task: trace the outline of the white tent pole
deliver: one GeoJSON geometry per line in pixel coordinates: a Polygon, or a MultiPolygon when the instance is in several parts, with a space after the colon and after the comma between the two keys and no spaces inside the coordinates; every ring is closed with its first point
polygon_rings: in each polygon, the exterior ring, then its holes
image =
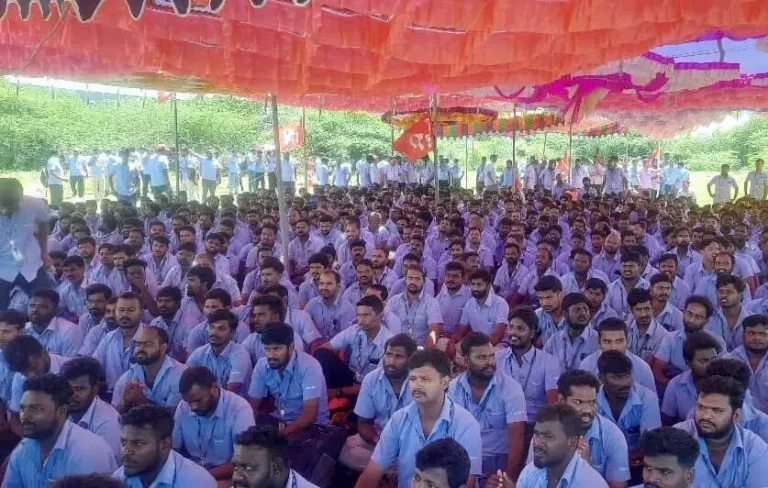
{"type": "Polygon", "coordinates": [[[282,163],[280,151],[280,134],[277,105],[277,96],[272,93],[270,97],[271,102],[273,130],[276,164],[275,168],[276,174],[277,191],[279,212],[279,226],[281,242],[281,246],[283,262],[287,264],[288,233],[287,232],[287,211],[285,197],[285,191],[282,178],[282,163]]]}

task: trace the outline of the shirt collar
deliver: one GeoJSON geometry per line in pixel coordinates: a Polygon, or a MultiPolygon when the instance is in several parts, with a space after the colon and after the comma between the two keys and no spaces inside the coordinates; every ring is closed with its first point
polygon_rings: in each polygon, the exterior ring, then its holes
{"type": "Polygon", "coordinates": [[[95,414],[96,406],[97,402],[101,401],[99,397],[95,397],[88,408],[85,413],[77,424],[87,430],[91,426],[93,422],[93,418],[95,414]]]}
{"type": "MultiPolygon", "coordinates": [[[[472,389],[468,378],[469,372],[464,372],[459,376],[458,383],[465,391],[471,395],[472,389]]],[[[483,393],[480,401],[482,402],[485,397],[490,393],[492,387],[496,385],[496,374],[494,374],[490,380],[488,385],[483,393]]]]}
{"type": "Polygon", "coordinates": [[[63,426],[55,443],[51,452],[58,450],[66,450],[66,446],[72,431],[74,425],[70,420],[66,420],[63,426]]]}
{"type": "Polygon", "coordinates": [[[152,484],[152,486],[161,486],[165,485],[170,486],[175,486],[176,480],[176,455],[175,451],[171,450],[165,463],[152,484]]]}

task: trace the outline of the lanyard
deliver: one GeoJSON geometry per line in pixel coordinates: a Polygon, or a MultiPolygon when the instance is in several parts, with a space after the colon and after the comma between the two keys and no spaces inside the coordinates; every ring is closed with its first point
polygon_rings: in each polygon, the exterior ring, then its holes
{"type": "Polygon", "coordinates": [[[405,381],[401,386],[399,395],[395,394],[394,389],[389,382],[392,394],[387,396],[387,406],[388,412],[387,421],[391,417],[393,413],[401,409],[403,405],[407,385],[405,381]],[[392,407],[392,397],[397,399],[394,410],[392,407]]]}
{"type": "Polygon", "coordinates": [[[356,365],[359,369],[358,373],[362,375],[366,369],[367,365],[371,364],[371,359],[376,352],[378,351],[378,347],[373,343],[370,344],[370,348],[371,350],[365,360],[363,360],[363,347],[368,344],[366,339],[365,341],[365,332],[359,331],[358,334],[357,346],[357,350],[355,356],[357,360],[356,365]]]}
{"type": "MultiPolygon", "coordinates": [[[[644,337],[642,344],[639,345],[639,347],[634,347],[630,349],[636,349],[632,352],[638,356],[642,357],[642,352],[646,349],[647,345],[651,338],[650,334],[647,331],[644,337]]],[[[638,340],[639,342],[639,338],[638,336],[638,340]]],[[[637,341],[633,341],[633,343],[635,342],[637,341]]],[[[650,329],[650,324],[649,327],[650,329]]]]}
{"type": "MultiPolygon", "coordinates": [[[[531,376],[531,374],[535,365],[536,358],[538,350],[534,346],[533,348],[534,352],[530,364],[529,368],[522,385],[523,392],[525,393],[527,386],[531,376]]],[[[516,376],[512,368],[512,364],[510,361],[510,370],[513,376],[516,376]]],[[[515,361],[514,351],[511,356],[511,361],[515,361]]],[[[521,368],[522,371],[522,365],[521,368]]]]}
{"type": "MultiPolygon", "coordinates": [[[[568,338],[566,333],[563,339],[563,363],[566,371],[570,370],[574,368],[574,364],[583,346],[586,341],[580,342],[574,353],[571,358],[570,363],[569,363],[567,358],[568,338]]],[[[581,339],[580,336],[577,341],[581,339]]]]}
{"type": "Polygon", "coordinates": [[[493,392],[495,385],[491,385],[485,393],[485,397],[479,405],[477,410],[475,407],[475,403],[472,398],[471,391],[469,392],[464,388],[462,387],[466,403],[468,407],[472,408],[474,417],[480,421],[487,407],[487,405],[493,392]]]}
{"type": "MultiPolygon", "coordinates": [[[[212,428],[210,434],[206,440],[203,439],[203,426],[200,417],[197,418],[198,424],[198,429],[199,451],[200,455],[199,460],[199,464],[204,465],[206,459],[213,440],[215,434],[215,430],[218,422],[218,417],[214,417],[213,427],[212,428]]],[[[218,400],[221,401],[221,398],[218,400]]]]}
{"type": "MultiPolygon", "coordinates": [[[[287,397],[291,387],[295,375],[298,362],[298,355],[294,353],[295,362],[291,371],[290,374],[285,391],[283,391],[283,385],[285,382],[284,376],[278,386],[278,398],[275,400],[279,407],[279,411],[281,416],[281,420],[285,421],[284,420],[285,408],[287,401],[287,397]]],[[[288,371],[285,372],[287,375],[288,371]]]]}

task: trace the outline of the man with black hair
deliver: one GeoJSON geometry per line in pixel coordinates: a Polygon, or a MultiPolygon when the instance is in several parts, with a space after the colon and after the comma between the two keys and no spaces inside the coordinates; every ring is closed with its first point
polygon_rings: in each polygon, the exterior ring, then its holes
{"type": "Polygon", "coordinates": [[[768,456],[768,445],[752,432],[745,429],[737,422],[741,415],[745,391],[739,382],[732,378],[719,376],[711,376],[697,382],[698,396],[693,418],[674,426],[694,436],[700,447],[700,452],[695,465],[695,487],[729,486],[750,488],[768,486],[768,470],[764,469],[766,456],[768,456]]]}
{"type": "Polygon", "coordinates": [[[596,278],[590,278],[585,284],[583,293],[590,307],[591,317],[589,326],[598,331],[599,325],[604,320],[610,318],[618,318],[619,316],[613,309],[609,307],[605,301],[607,290],[607,284],[600,279],[596,278]]]}
{"type": "Polygon", "coordinates": [[[217,482],[205,468],[187,459],[172,449],[174,425],[173,415],[168,409],[154,405],[139,405],[125,412],[122,417],[121,450],[122,467],[113,473],[113,478],[123,481],[131,488],[167,486],[171,488],[193,487],[198,488],[217,488],[217,482]]]}
{"type": "Polygon", "coordinates": [[[559,330],[563,330],[566,326],[567,319],[562,304],[563,295],[561,281],[555,276],[544,276],[535,286],[535,292],[537,296],[540,307],[536,309],[536,314],[538,318],[538,335],[541,339],[542,345],[553,335],[559,330]]]}
{"type": "Polygon", "coordinates": [[[692,295],[687,299],[684,307],[683,328],[671,332],[662,340],[651,361],[652,367],[656,381],[659,385],[664,386],[673,378],[683,372],[688,370],[689,366],[683,356],[683,346],[688,336],[696,332],[704,332],[708,334],[718,343],[720,352],[724,353],[726,349],[725,341],[718,335],[704,330],[714,311],[711,304],[707,298],[699,295],[692,295]]]}
{"type": "Polygon", "coordinates": [[[321,335],[322,340],[327,341],[353,323],[356,314],[354,306],[342,298],[340,290],[341,280],[339,274],[333,271],[325,271],[320,278],[318,287],[320,295],[310,300],[304,310],[311,318],[321,335]]]}
{"type": "Polygon", "coordinates": [[[3,488],[42,488],[52,481],[71,475],[93,473],[111,473],[116,467],[115,457],[111,449],[102,438],[72,423],[68,418],[69,409],[68,403],[73,392],[68,382],[55,374],[45,374],[26,381],[20,403],[22,434],[24,438],[11,455],[2,485],[3,488]]]}
{"type": "Polygon", "coordinates": [[[73,392],[69,406],[69,420],[81,427],[97,435],[106,441],[113,451],[116,459],[119,459],[120,451],[120,435],[119,414],[110,404],[102,400],[99,395],[104,376],[103,369],[98,361],[91,357],[77,357],[62,365],[59,375],[67,380],[73,392]]]}
{"type": "Polygon", "coordinates": [[[716,287],[719,306],[709,320],[706,326],[706,330],[723,338],[725,342],[727,350],[732,351],[743,344],[743,330],[742,323],[750,314],[749,308],[742,304],[743,294],[745,290],[745,285],[741,278],[733,275],[718,275],[716,281],[716,287]]]}
{"type": "Polygon", "coordinates": [[[415,474],[415,455],[424,446],[438,439],[449,437],[455,439],[470,453],[471,467],[467,487],[472,488],[476,487],[475,476],[482,473],[482,444],[479,425],[469,412],[452,400],[446,393],[450,380],[451,362],[445,353],[436,349],[424,349],[413,354],[408,362],[410,374],[409,385],[413,403],[393,414],[383,431],[370,460],[356,484],[356,488],[365,488],[376,486],[388,468],[396,463],[397,467],[399,488],[408,488],[415,474]]]}
{"type": "Polygon", "coordinates": [[[530,271],[520,261],[521,252],[520,245],[514,242],[506,242],[504,249],[504,260],[496,273],[494,281],[494,289],[503,299],[510,299],[513,294],[519,289],[522,279],[530,271]]]}
{"type": "Polygon", "coordinates": [[[435,298],[440,306],[441,314],[443,318],[443,325],[441,329],[441,338],[438,339],[437,347],[443,350],[455,351],[456,343],[451,339],[459,326],[461,317],[466,303],[470,300],[472,292],[469,287],[464,284],[465,268],[460,262],[451,261],[446,264],[445,269],[445,280],[442,288],[435,298]]]}
{"type": "Polygon", "coordinates": [[[577,411],[565,404],[556,404],[544,407],[537,415],[532,442],[533,462],[527,465],[514,486],[508,478],[500,473],[488,480],[487,487],[492,488],[538,488],[546,486],[565,486],[599,488],[608,488],[607,484],[597,471],[577,453],[583,427],[581,419],[577,411]]]}
{"type": "Polygon", "coordinates": [[[742,321],[743,333],[743,344],[732,351],[728,356],[739,360],[748,365],[752,373],[749,383],[749,391],[752,396],[755,408],[768,415],[768,315],[753,315],[742,321]]]}
{"type": "Polygon", "coordinates": [[[636,288],[629,292],[626,299],[632,319],[628,324],[629,334],[629,350],[649,363],[658,350],[662,342],[670,333],[655,321],[653,311],[650,292],[646,289],[636,288]]]}
{"type": "Polygon", "coordinates": [[[84,314],[87,310],[86,301],[86,289],[88,285],[86,278],[85,262],[81,256],[73,255],[65,258],[62,264],[64,280],[57,289],[60,299],[59,307],[61,315],[71,319],[76,322],[80,315],[84,314]]]}
{"type": "Polygon", "coordinates": [[[469,282],[472,296],[464,307],[459,321],[459,325],[452,337],[450,342],[456,344],[469,332],[480,332],[489,336],[493,345],[497,345],[505,335],[508,322],[509,306],[503,298],[493,293],[492,283],[493,279],[491,272],[485,269],[480,269],[471,274],[469,282]]]}
{"type": "Polygon", "coordinates": [[[342,299],[354,305],[366,294],[368,289],[373,283],[373,265],[369,259],[363,259],[355,264],[355,280],[341,293],[342,299]]]}
{"type": "Polygon", "coordinates": [[[598,341],[599,349],[585,358],[579,365],[579,369],[587,371],[595,375],[599,374],[597,365],[599,358],[603,352],[614,350],[621,352],[627,356],[631,361],[633,366],[633,376],[635,381],[655,393],[657,392],[656,386],[651,368],[645,361],[628,350],[628,330],[624,321],[618,318],[608,318],[601,322],[598,328],[598,341]]]}
{"type": "Polygon", "coordinates": [[[608,277],[600,270],[592,267],[592,254],[588,251],[584,249],[575,249],[570,252],[569,262],[571,271],[560,278],[564,293],[584,292],[590,279],[598,279],[602,281],[607,285],[610,281],[608,277]]]}
{"type": "Polygon", "coordinates": [[[380,366],[372,371],[363,378],[354,411],[357,417],[358,434],[348,438],[338,459],[341,463],[357,471],[362,471],[370,460],[372,453],[382,431],[393,414],[413,402],[408,383],[408,360],[417,348],[415,341],[407,335],[401,333],[390,338],[385,345],[383,359],[380,366]]]}
{"type": "Polygon", "coordinates": [[[459,353],[463,355],[467,370],[451,381],[448,391],[450,397],[474,416],[480,424],[483,443],[483,473],[490,476],[502,469],[513,479],[517,479],[525,448],[524,444],[525,424],[527,417],[525,409],[525,398],[522,388],[511,376],[497,369],[493,346],[489,337],[481,332],[471,332],[462,339],[459,353]]]}
{"type": "Polygon", "coordinates": [[[187,352],[186,347],[190,324],[181,323],[184,314],[180,307],[182,302],[181,290],[174,286],[165,286],[157,292],[156,302],[158,307],[159,316],[153,319],[149,325],[166,329],[170,339],[170,344],[169,355],[180,362],[185,362],[187,357],[187,352]]]}
{"type": "MultiPolygon", "coordinates": [[[[632,373],[632,361],[625,355],[618,351],[607,351],[602,354],[598,361],[599,378],[602,384],[598,397],[598,413],[607,418],[618,426],[624,434],[629,451],[630,466],[633,471],[641,467],[641,460],[638,449],[640,436],[644,431],[661,426],[661,421],[658,398],[656,394],[635,382],[632,373]]],[[[633,478],[637,478],[639,473],[633,472],[633,478]]]]}
{"type": "Polygon", "coordinates": [[[608,305],[620,315],[626,322],[631,314],[631,308],[628,303],[628,297],[631,292],[636,289],[648,290],[650,286],[649,282],[641,277],[640,260],[640,256],[634,252],[623,252],[621,255],[621,273],[620,278],[612,282],[608,287],[605,300],[608,305]]]}
{"type": "Polygon", "coordinates": [[[415,471],[411,488],[465,488],[471,466],[468,453],[457,441],[451,438],[444,438],[435,441],[425,446],[416,453],[415,471]]]}
{"type": "MultiPolygon", "coordinates": [[[[8,310],[0,313],[0,413],[0,417],[7,418],[9,414],[7,410],[11,400],[13,374],[5,357],[4,351],[10,342],[17,337],[25,333],[24,326],[26,318],[22,313],[15,310],[8,310]]],[[[0,421],[1,430],[4,431],[9,428],[8,424],[0,421]]]]}
{"type": "MultiPolygon", "coordinates": [[[[206,295],[203,308],[205,320],[197,324],[188,331],[186,341],[186,350],[190,353],[203,346],[209,343],[209,337],[208,332],[210,321],[212,314],[220,310],[231,311],[233,304],[231,296],[225,289],[217,288],[209,291],[206,295]]],[[[247,330],[238,328],[236,331],[236,342],[243,340],[247,335],[247,330]]]]}
{"type": "Polygon", "coordinates": [[[562,307],[567,327],[554,333],[545,341],[544,350],[558,360],[562,372],[577,368],[584,359],[598,349],[598,333],[588,325],[591,317],[590,307],[585,297],[580,293],[570,293],[563,298],[562,307]]]}
{"type": "MultiPolygon", "coordinates": [[[[265,294],[254,297],[249,308],[247,316],[247,322],[250,334],[243,339],[241,343],[248,353],[254,366],[264,355],[264,346],[262,340],[262,333],[268,324],[277,322],[284,323],[286,318],[285,307],[285,301],[280,299],[276,294],[265,294]]],[[[304,343],[301,337],[294,329],[294,341],[295,349],[300,352],[304,352],[305,348],[304,343]]],[[[281,284],[274,288],[283,288],[281,284]]],[[[271,287],[259,289],[262,290],[271,289],[271,287]]]]}
{"type": "Polygon", "coordinates": [[[641,439],[641,451],[643,455],[643,480],[645,488],[689,488],[693,486],[697,476],[697,472],[694,468],[700,453],[699,444],[691,435],[681,430],[670,427],[661,427],[645,432],[641,439]]]}
{"type": "Polygon", "coordinates": [[[104,317],[107,303],[112,297],[112,292],[110,288],[103,284],[96,283],[88,286],[85,291],[86,299],[87,312],[80,315],[77,325],[80,330],[81,336],[84,337],[95,327],[100,324],[104,317]]]}
{"type": "Polygon", "coordinates": [[[430,348],[435,347],[437,340],[440,336],[443,320],[438,302],[426,292],[425,283],[430,282],[426,278],[424,270],[420,265],[411,265],[405,272],[406,291],[392,296],[387,303],[385,310],[401,319],[402,331],[412,336],[420,346],[430,348]]]}
{"type": "Polygon", "coordinates": [[[305,433],[315,422],[324,426],[328,423],[327,404],[328,406],[326,381],[319,362],[307,353],[297,351],[294,342],[295,333],[290,326],[280,323],[272,323],[267,325],[261,335],[261,339],[264,346],[265,356],[258,360],[254,368],[248,393],[248,398],[256,412],[269,393],[274,399],[277,408],[275,413],[278,421],[285,425],[280,432],[289,437],[305,433]]]}
{"type": "Polygon", "coordinates": [[[116,316],[116,310],[118,298],[114,296],[107,301],[103,318],[98,324],[89,330],[84,339],[82,345],[78,351],[78,355],[83,356],[91,356],[103,338],[110,332],[117,329],[119,327],[116,316]]]}
{"type": "MultiPolygon", "coordinates": [[[[684,273],[684,269],[680,269],[677,255],[670,252],[661,255],[657,264],[660,273],[665,273],[672,278],[669,301],[672,305],[683,311],[686,300],[692,293],[690,288],[686,282],[681,278],[684,273]]],[[[689,234],[689,229],[685,228],[684,231],[689,234]]]]}
{"type": "Polygon", "coordinates": [[[53,289],[38,289],[33,292],[29,300],[28,315],[29,321],[26,325],[26,333],[38,340],[48,351],[55,354],[68,357],[74,357],[81,342],[82,337],[78,328],[75,324],[57,316],[57,312],[59,305],[59,294],[53,289]]]}
{"type": "Polygon", "coordinates": [[[232,461],[234,440],[242,432],[254,425],[253,412],[247,400],[219,386],[213,373],[204,366],[191,366],[182,373],[179,382],[179,388],[183,401],[179,403],[174,416],[173,447],[177,452],[181,452],[206,469],[216,480],[227,480],[232,477],[233,471],[232,461]]]}
{"type": "Polygon", "coordinates": [[[161,286],[165,280],[170,270],[179,264],[175,256],[169,253],[170,242],[168,238],[165,234],[150,237],[151,253],[147,258],[147,267],[155,277],[157,286],[161,286]]]}
{"type": "Polygon", "coordinates": [[[167,332],[163,329],[155,327],[142,327],[137,333],[133,342],[133,349],[132,360],[129,368],[119,379],[115,385],[111,403],[122,415],[136,405],[154,404],[170,409],[175,409],[181,399],[178,387],[179,378],[186,367],[166,354],[169,346],[167,332]]]}
{"type": "Polygon", "coordinates": [[[338,271],[341,277],[341,287],[346,288],[350,287],[356,280],[356,266],[365,259],[366,242],[361,239],[355,239],[349,243],[351,259],[341,265],[338,271]]]}
{"type": "Polygon", "coordinates": [[[683,315],[680,309],[679,309],[670,302],[670,298],[672,290],[672,278],[665,273],[656,273],[649,279],[650,285],[651,303],[656,321],[664,327],[668,331],[672,332],[683,328],[683,315]]]}
{"type": "Polygon", "coordinates": [[[232,488],[318,488],[308,481],[290,467],[289,450],[289,440],[272,425],[261,425],[251,427],[236,436],[234,448],[232,488]]]}
{"type": "Polygon", "coordinates": [[[316,253],[309,257],[308,262],[308,277],[299,285],[298,298],[298,306],[300,310],[303,310],[308,302],[313,298],[319,296],[319,281],[322,274],[331,267],[328,259],[324,254],[316,253]]]}
{"type": "MultiPolygon", "coordinates": [[[[572,407],[579,413],[582,424],[582,431],[578,446],[578,451],[582,458],[604,477],[610,488],[625,488],[630,477],[627,445],[623,433],[612,421],[597,413],[597,401],[600,384],[596,376],[586,371],[575,369],[563,373],[558,380],[558,401],[572,407]]],[[[529,458],[533,457],[533,452],[529,451],[529,458]]]]}
{"type": "Polygon", "coordinates": [[[707,369],[708,364],[718,356],[722,351],[717,341],[707,333],[703,331],[688,334],[683,347],[683,356],[689,369],[672,378],[665,390],[661,407],[662,419],[665,425],[671,425],[683,420],[695,405],[698,393],[696,387],[696,382],[708,376],[707,369]]]}
{"type": "Polygon", "coordinates": [[[245,347],[235,341],[235,336],[238,325],[238,318],[230,311],[223,308],[214,312],[209,316],[207,329],[208,343],[192,351],[186,363],[188,367],[201,365],[208,368],[214,375],[218,384],[230,392],[244,395],[247,390],[249,380],[252,370],[252,365],[250,357],[245,347]]]}
{"type": "Polygon", "coordinates": [[[530,267],[527,274],[521,280],[520,285],[508,300],[511,306],[519,304],[528,303],[532,306],[538,306],[541,298],[538,294],[546,289],[539,290],[539,284],[543,281],[548,284],[548,290],[562,293],[562,284],[558,290],[553,290],[553,282],[544,280],[549,276],[556,278],[559,285],[559,274],[553,269],[554,259],[553,250],[546,244],[542,246],[537,246],[534,261],[534,266],[530,267]]]}
{"type": "Polygon", "coordinates": [[[188,273],[192,267],[197,253],[197,245],[193,242],[180,242],[175,253],[177,264],[169,269],[166,274],[161,286],[174,286],[183,289],[186,283],[188,273]]]}

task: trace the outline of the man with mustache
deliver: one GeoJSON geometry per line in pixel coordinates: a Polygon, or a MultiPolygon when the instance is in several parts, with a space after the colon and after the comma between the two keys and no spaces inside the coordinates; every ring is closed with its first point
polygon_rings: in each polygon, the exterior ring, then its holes
{"type": "Polygon", "coordinates": [[[182,302],[182,298],[180,289],[174,286],[165,286],[158,291],[156,300],[158,308],[159,316],[151,321],[150,325],[166,329],[169,335],[171,347],[169,353],[174,358],[181,362],[186,361],[187,355],[186,345],[190,324],[185,324],[181,322],[183,312],[180,307],[182,302]]]}
{"type": "Polygon", "coordinates": [[[676,230],[675,236],[676,238],[676,246],[670,250],[670,253],[677,258],[678,264],[677,276],[681,278],[685,277],[687,268],[701,258],[701,254],[696,251],[691,244],[691,230],[687,227],[681,227],[676,230]]]}
{"type": "Polygon", "coordinates": [[[599,325],[604,320],[610,318],[618,318],[618,314],[613,309],[609,307],[605,301],[607,290],[607,286],[605,282],[597,278],[592,278],[586,281],[583,293],[589,305],[591,314],[590,327],[599,330],[599,325]]]}
{"type": "Polygon", "coordinates": [[[309,482],[290,467],[288,440],[272,426],[265,425],[251,427],[238,435],[235,439],[233,465],[232,488],[317,488],[317,486],[309,482]]]}
{"type": "Polygon", "coordinates": [[[582,419],[577,411],[565,404],[557,404],[544,407],[537,415],[532,442],[533,461],[524,468],[516,484],[512,483],[509,478],[500,473],[490,478],[486,486],[490,488],[538,488],[567,486],[597,488],[608,488],[606,482],[594,468],[578,454],[578,450],[583,428],[582,419]]]}
{"type": "Polygon", "coordinates": [[[648,290],[651,284],[641,276],[640,262],[641,258],[636,252],[628,251],[621,254],[620,278],[612,282],[609,286],[605,300],[608,305],[619,314],[619,316],[627,321],[631,313],[627,300],[629,294],[636,289],[641,289],[648,290]]]}
{"type": "Polygon", "coordinates": [[[718,335],[724,339],[728,351],[732,351],[743,344],[743,331],[742,322],[751,314],[746,306],[742,305],[742,299],[745,292],[745,285],[741,278],[731,275],[718,275],[716,282],[717,294],[720,307],[717,308],[705,327],[708,332],[718,335]]]}
{"type": "Polygon", "coordinates": [[[472,297],[465,305],[458,326],[451,339],[452,344],[457,344],[468,331],[484,333],[490,337],[491,342],[494,346],[499,343],[505,334],[508,323],[509,306],[504,299],[492,292],[492,284],[493,278],[490,271],[482,269],[473,273],[470,277],[470,286],[472,297]]]}
{"type": "Polygon", "coordinates": [[[177,488],[189,487],[202,488],[217,488],[217,482],[206,469],[181,455],[172,449],[174,425],[173,415],[168,409],[154,405],[141,405],[131,409],[122,416],[121,451],[122,467],[113,473],[113,478],[123,481],[129,488],[138,488],[146,486],[177,488]]]}
{"type": "Polygon", "coordinates": [[[373,451],[386,424],[395,412],[413,403],[408,382],[408,360],[417,348],[415,341],[405,334],[398,334],[387,340],[382,364],[363,378],[354,411],[357,416],[358,434],[347,439],[338,460],[346,466],[356,471],[362,471],[370,460],[373,451]]]}
{"type": "Polygon", "coordinates": [[[78,351],[78,355],[83,356],[91,356],[96,349],[103,338],[110,332],[117,329],[119,326],[116,316],[116,309],[118,298],[113,296],[107,301],[103,318],[100,323],[91,329],[86,335],[82,345],[78,351]]]}
{"type": "Polygon", "coordinates": [[[24,438],[11,455],[3,483],[3,487],[34,488],[45,486],[51,481],[63,478],[69,475],[92,473],[109,473],[116,468],[115,456],[109,446],[102,438],[72,423],[68,418],[69,409],[68,403],[72,393],[72,389],[66,380],[54,374],[46,374],[26,380],[20,403],[21,407],[21,431],[24,438]]]}
{"type": "Polygon", "coordinates": [[[650,292],[646,289],[637,288],[630,291],[626,298],[632,319],[628,324],[629,332],[629,350],[634,354],[641,357],[649,363],[658,350],[662,341],[668,336],[669,332],[657,323],[653,314],[650,292]]]}
{"type": "Polygon", "coordinates": [[[53,289],[38,289],[31,294],[28,306],[28,312],[29,322],[25,325],[26,333],[38,340],[49,352],[63,356],[74,357],[82,340],[81,332],[76,325],[57,316],[57,312],[59,305],[59,294],[53,289]]]}
{"type": "Polygon", "coordinates": [[[85,289],[87,312],[82,314],[79,319],[78,324],[81,334],[84,337],[103,320],[106,309],[106,304],[112,297],[112,291],[108,286],[101,284],[91,284],[85,289]]]}
{"type": "Polygon", "coordinates": [[[672,279],[670,275],[661,272],[652,276],[649,281],[650,284],[651,304],[656,321],[668,331],[672,332],[683,328],[683,316],[681,310],[675,307],[670,301],[672,289],[672,279]]]}
{"type": "Polygon", "coordinates": [[[544,346],[544,351],[555,357],[558,361],[562,372],[577,368],[586,357],[598,350],[598,334],[593,328],[588,327],[591,317],[590,307],[585,296],[580,293],[570,293],[562,299],[562,308],[567,326],[566,328],[558,331],[547,340],[544,346]]]}
{"type": "Polygon", "coordinates": [[[506,242],[504,249],[504,260],[496,273],[494,281],[494,287],[497,293],[503,298],[508,299],[519,289],[523,277],[527,275],[529,271],[520,261],[521,250],[519,245],[514,242],[506,242]]]}
{"type": "Polygon", "coordinates": [[[254,410],[258,411],[262,401],[270,394],[275,400],[277,420],[281,423],[281,432],[289,438],[299,434],[304,434],[315,423],[323,425],[328,424],[327,403],[327,388],[320,364],[310,355],[296,350],[294,341],[295,333],[290,326],[280,323],[271,323],[266,326],[261,335],[261,339],[264,346],[265,356],[258,360],[253,370],[251,381],[247,396],[254,410]]]}
{"type": "Polygon", "coordinates": [[[633,479],[639,479],[642,460],[639,450],[639,439],[642,432],[661,426],[661,422],[658,397],[651,391],[635,382],[632,375],[632,362],[626,355],[618,351],[605,351],[598,360],[598,377],[603,385],[598,395],[597,408],[598,413],[616,424],[624,434],[629,451],[630,468],[633,479]]]}
{"type": "Polygon", "coordinates": [[[405,272],[406,291],[393,296],[388,300],[385,311],[392,313],[401,319],[402,330],[414,339],[418,345],[428,348],[435,347],[436,341],[440,337],[443,319],[439,304],[433,297],[426,293],[425,286],[426,279],[424,269],[418,265],[411,265],[405,272]]]}
{"type": "Polygon", "coordinates": [[[671,253],[665,253],[660,256],[658,263],[659,272],[667,274],[671,279],[671,285],[670,294],[668,301],[675,307],[681,310],[684,308],[685,301],[691,294],[691,290],[687,283],[678,275],[679,266],[678,265],[678,259],[676,255],[671,253]]]}
{"type": "Polygon", "coordinates": [[[462,339],[460,348],[463,355],[467,370],[451,382],[448,392],[452,399],[472,414],[481,425],[481,436],[483,443],[483,454],[482,469],[484,474],[491,475],[502,469],[511,479],[517,479],[525,447],[524,443],[525,423],[527,419],[525,408],[525,397],[522,389],[518,383],[508,375],[496,369],[496,359],[490,337],[480,332],[471,332],[462,339]]]}
{"type": "Polygon", "coordinates": [[[254,416],[249,404],[244,398],[219,386],[213,372],[204,366],[191,366],[180,376],[179,387],[183,400],[176,409],[173,436],[173,448],[177,451],[187,453],[188,457],[207,469],[216,480],[229,480],[232,476],[233,439],[239,434],[254,425],[254,416]]]}
{"type": "Polygon", "coordinates": [[[766,377],[768,373],[768,315],[752,315],[743,321],[743,345],[735,349],[728,356],[737,359],[748,365],[752,373],[749,385],[749,390],[752,395],[754,406],[763,413],[768,413],[768,393],[766,377]]]}
{"type": "Polygon", "coordinates": [[[745,391],[739,382],[730,377],[712,376],[697,382],[698,396],[693,418],[674,426],[693,435],[701,450],[694,467],[695,473],[694,487],[730,486],[747,488],[768,486],[768,472],[765,468],[765,460],[768,455],[768,445],[755,434],[738,424],[738,420],[742,414],[745,391]]]}
{"type": "Polygon", "coordinates": [[[399,488],[409,488],[415,472],[415,455],[421,448],[435,440],[448,437],[455,439],[470,453],[471,467],[467,488],[475,488],[475,477],[482,472],[482,444],[479,425],[469,412],[455,402],[446,394],[450,381],[451,363],[446,354],[436,349],[426,349],[415,352],[408,361],[410,393],[414,403],[395,412],[385,426],[371,459],[356,484],[356,488],[369,488],[377,485],[388,468],[397,465],[399,488]]]}
{"type": "Polygon", "coordinates": [[[304,310],[311,318],[321,335],[324,342],[329,340],[339,332],[347,328],[354,321],[356,314],[355,307],[348,301],[343,299],[340,292],[341,278],[335,271],[326,270],[320,277],[318,288],[320,296],[310,299],[304,310]]]}
{"type": "Polygon", "coordinates": [[[133,345],[133,357],[129,369],[120,377],[115,386],[112,399],[112,404],[122,415],[137,405],[155,404],[174,410],[182,398],[179,392],[179,378],[186,367],[167,355],[169,345],[167,332],[163,329],[155,327],[143,327],[137,332],[133,345]]]}
{"type": "Polygon", "coordinates": [[[700,454],[699,444],[691,435],[681,430],[670,427],[661,427],[647,431],[641,438],[641,449],[643,456],[643,488],[688,488],[692,486],[698,472],[693,468],[700,454]]]}
{"type": "Polygon", "coordinates": [[[247,389],[247,382],[252,371],[251,361],[248,353],[244,346],[234,341],[239,319],[226,308],[212,313],[209,318],[207,330],[208,338],[208,343],[198,348],[191,353],[187,361],[187,366],[203,366],[209,369],[215,376],[217,383],[228,391],[238,394],[244,394],[247,389]]]}

